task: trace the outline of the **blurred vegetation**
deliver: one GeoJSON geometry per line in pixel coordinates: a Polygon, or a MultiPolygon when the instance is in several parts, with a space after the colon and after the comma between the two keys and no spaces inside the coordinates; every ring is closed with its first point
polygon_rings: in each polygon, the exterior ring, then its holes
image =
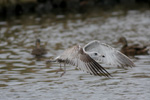
{"type": "Polygon", "coordinates": [[[0,17],[6,19],[4,18],[8,18],[11,16],[19,16],[25,14],[30,14],[30,13],[34,14],[41,15],[44,13],[54,13],[58,14],[60,13],[77,12],[81,13],[86,12],[90,10],[97,10],[97,8],[100,9],[104,10],[115,9],[125,9],[123,10],[129,9],[142,8],[140,7],[149,8],[150,6],[150,0],[0,0],[0,17]]]}

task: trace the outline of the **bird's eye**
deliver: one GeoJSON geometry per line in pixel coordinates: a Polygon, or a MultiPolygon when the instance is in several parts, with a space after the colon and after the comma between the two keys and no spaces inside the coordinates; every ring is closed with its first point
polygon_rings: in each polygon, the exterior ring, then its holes
{"type": "Polygon", "coordinates": [[[96,53],[94,53],[94,55],[99,55],[96,53]]]}
{"type": "Polygon", "coordinates": [[[103,54],[102,57],[105,57],[103,54]]]}

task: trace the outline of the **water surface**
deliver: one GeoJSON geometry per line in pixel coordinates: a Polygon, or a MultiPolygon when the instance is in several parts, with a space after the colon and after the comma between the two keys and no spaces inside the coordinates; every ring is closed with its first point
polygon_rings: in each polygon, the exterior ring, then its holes
{"type": "Polygon", "coordinates": [[[76,70],[75,67],[67,65],[67,70],[66,74],[62,77],[60,77],[61,71],[57,75],[55,71],[59,68],[59,64],[55,63],[49,64],[51,65],[46,65],[46,60],[53,58],[60,54],[63,50],[76,44],[84,45],[92,40],[99,40],[112,46],[119,50],[122,46],[114,44],[120,36],[124,36],[129,40],[129,44],[150,45],[150,11],[139,11],[133,10],[126,13],[119,11],[108,13],[102,14],[98,12],[95,14],[83,15],[79,14],[71,15],[59,15],[55,16],[49,15],[43,15],[42,17],[28,16],[30,17],[24,16],[20,18],[16,18],[5,21],[0,21],[0,100],[149,100],[150,96],[150,55],[141,55],[130,58],[137,66],[133,68],[124,69],[113,66],[102,65],[110,72],[113,77],[111,79],[103,77],[93,76],[79,70],[76,70]],[[36,38],[41,38],[42,45],[45,45],[48,50],[48,54],[45,55],[45,57],[38,61],[31,53],[33,47],[34,47],[36,38]]]}

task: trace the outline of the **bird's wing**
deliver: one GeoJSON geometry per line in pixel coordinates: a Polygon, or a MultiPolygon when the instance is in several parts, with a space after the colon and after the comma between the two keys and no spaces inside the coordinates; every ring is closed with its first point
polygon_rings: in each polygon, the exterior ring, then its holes
{"type": "Polygon", "coordinates": [[[90,41],[87,45],[86,44],[83,48],[84,51],[91,56],[91,57],[97,61],[100,61],[101,63],[108,64],[120,67],[127,67],[127,66],[131,67],[135,66],[133,62],[126,56],[122,53],[114,48],[106,44],[102,43],[99,42],[101,41],[95,40],[91,42],[90,41]]]}
{"type": "Polygon", "coordinates": [[[83,49],[78,46],[75,46],[71,48],[66,50],[67,51],[63,51],[65,52],[57,58],[58,60],[63,61],[68,64],[74,65],[75,66],[84,71],[86,71],[86,72],[91,74],[92,75],[104,76],[108,77],[111,76],[104,68],[93,59],[87,54],[83,51],[83,49]]]}

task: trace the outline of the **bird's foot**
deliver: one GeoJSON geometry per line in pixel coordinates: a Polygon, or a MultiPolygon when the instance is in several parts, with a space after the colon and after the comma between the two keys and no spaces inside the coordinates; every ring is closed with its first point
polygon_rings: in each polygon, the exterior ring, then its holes
{"type": "Polygon", "coordinates": [[[65,71],[59,76],[61,77],[67,72],[65,71]]]}
{"type": "Polygon", "coordinates": [[[63,71],[62,67],[61,69],[60,67],[56,72],[56,74],[61,71],[63,71]]]}

